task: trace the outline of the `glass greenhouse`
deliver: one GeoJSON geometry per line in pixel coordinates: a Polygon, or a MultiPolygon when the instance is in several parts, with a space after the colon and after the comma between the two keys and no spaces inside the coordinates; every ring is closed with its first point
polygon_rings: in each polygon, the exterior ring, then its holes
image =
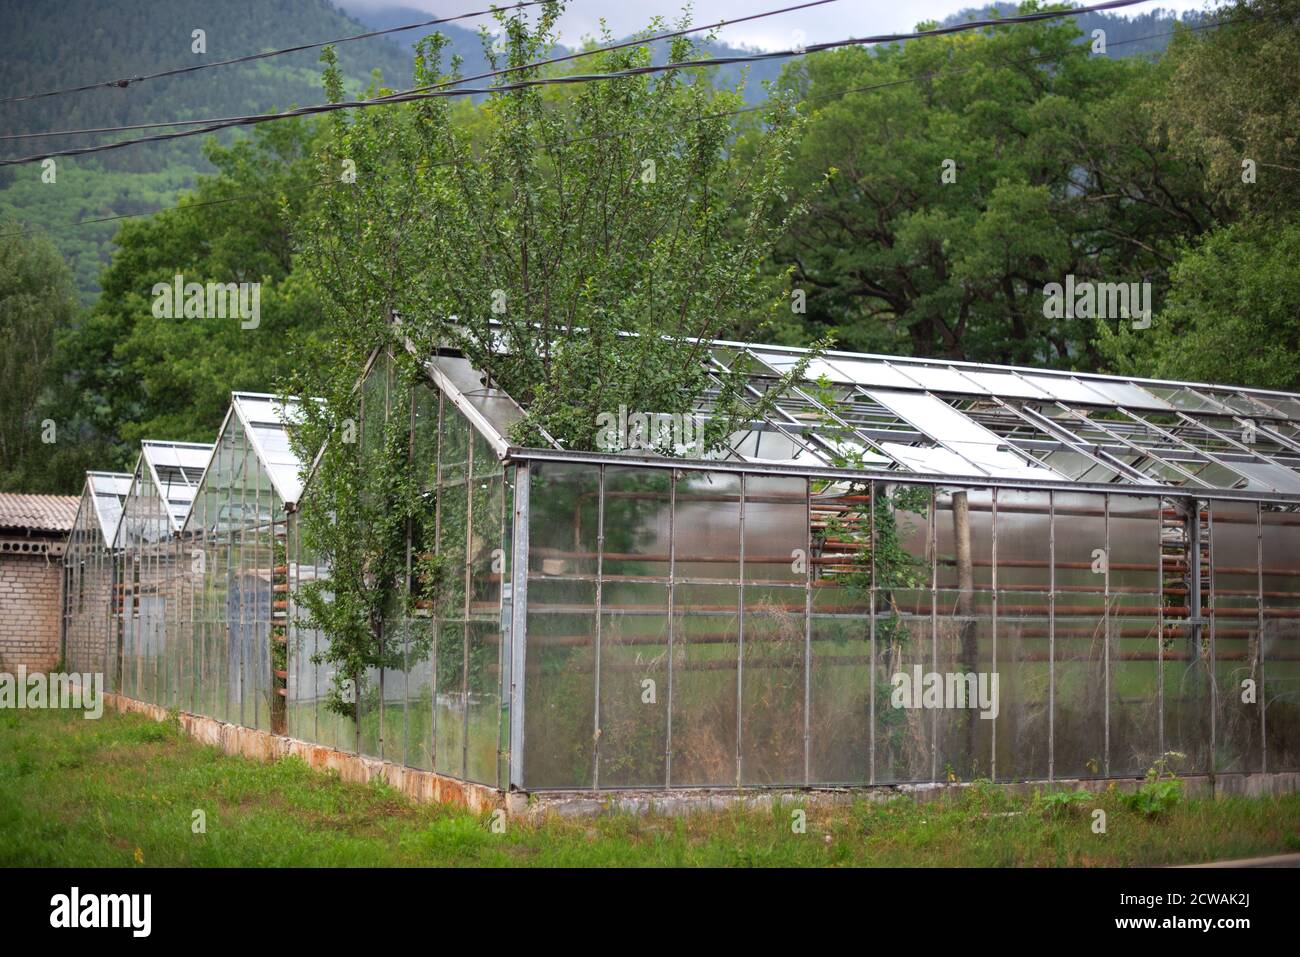
{"type": "Polygon", "coordinates": [[[113,644],[117,590],[114,542],[125,499],[131,489],[132,477],[129,473],[87,472],[81,499],[63,558],[63,660],[69,672],[109,674],[110,668],[108,653],[113,644]]]}
{"type": "MultiPolygon", "coordinates": [[[[384,624],[403,666],[372,671],[357,689],[355,723],[325,705],[334,675],[318,656],[328,639],[302,624],[294,591],[328,572],[299,528],[312,497],[284,432],[294,413],[270,396],[236,393],[215,447],[146,442],[115,535],[117,577],[107,658],[118,657],[123,694],[500,789],[563,790],[841,786],[992,778],[999,781],[1136,777],[1164,758],[1178,773],[1300,771],[1300,394],[839,352],[812,359],[801,383],[776,395],[781,378],[805,356],[795,349],[716,341],[709,360],[719,378],[742,368],[751,397],[775,396],[770,412],[734,435],[726,455],[668,457],[640,447],[668,421],[651,410],[618,410],[615,430],[628,449],[594,453],[512,445],[511,428],[525,410],[454,352],[420,357],[427,383],[402,388],[390,355],[376,353],[360,380],[362,449],[392,421],[409,436],[409,454],[433,517],[437,557],[455,570],[453,586],[429,595],[415,572],[426,530],[411,528],[405,555],[412,612],[384,624]]],[[[69,602],[68,647],[84,658],[96,648],[69,602]]]]}
{"type": "Polygon", "coordinates": [[[289,598],[285,550],[288,513],[300,495],[300,463],[289,447],[285,425],[296,417],[296,407],[264,394],[236,393],[178,542],[182,554],[189,559],[181,601],[183,621],[175,647],[181,708],[237,724],[283,734],[285,727],[285,652],[289,598]]]}
{"type": "MultiPolygon", "coordinates": [[[[402,647],[405,666],[369,675],[358,692],[358,727],[346,727],[322,704],[330,676],[310,660],[325,637],[295,629],[289,648],[289,734],[502,789],[542,790],[853,785],[993,778],[1000,781],[1140,776],[1164,756],[1180,773],[1300,770],[1300,397],[1279,392],[832,352],[811,361],[804,383],[781,394],[772,413],[734,436],[728,455],[705,459],[512,447],[508,434],[523,410],[455,353],[425,357],[428,387],[400,390],[390,357],[376,355],[362,381],[362,443],[388,419],[407,424],[412,461],[435,508],[437,551],[458,570],[456,588],[384,628],[402,647]]],[[[716,342],[710,360],[719,375],[742,367],[752,396],[765,395],[802,356],[794,349],[716,342]]],[[[289,514],[290,586],[324,572],[296,535],[289,514]]],[[[618,427],[645,434],[659,419],[623,410],[618,427]]]]}
{"type": "Polygon", "coordinates": [[[114,611],[116,617],[115,654],[105,678],[107,689],[141,700],[170,707],[176,686],[170,654],[181,624],[181,566],[176,537],[186,518],[212,449],[212,445],[145,440],[142,445],[115,535],[116,576],[114,611]]]}

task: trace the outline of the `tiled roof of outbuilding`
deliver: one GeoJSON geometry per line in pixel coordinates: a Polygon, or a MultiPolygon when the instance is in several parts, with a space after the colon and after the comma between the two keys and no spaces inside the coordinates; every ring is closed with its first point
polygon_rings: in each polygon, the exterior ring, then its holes
{"type": "Polygon", "coordinates": [[[61,495],[0,493],[0,528],[14,528],[41,531],[68,532],[74,523],[79,502],[78,497],[61,495]]]}

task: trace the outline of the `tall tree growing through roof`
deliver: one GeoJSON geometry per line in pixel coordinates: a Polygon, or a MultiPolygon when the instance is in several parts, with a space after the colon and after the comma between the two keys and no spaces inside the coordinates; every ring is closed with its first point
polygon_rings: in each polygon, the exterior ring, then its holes
{"type": "MultiPolygon", "coordinates": [[[[450,345],[528,408],[512,439],[541,444],[543,431],[569,449],[595,449],[602,411],[691,412],[709,385],[707,341],[725,330],[753,330],[777,310],[790,308],[786,284],[763,268],[773,244],[800,207],[785,194],[785,174],[803,123],[787,96],[772,99],[761,132],[743,158],[732,151],[741,96],[712,86],[708,75],[690,67],[564,86],[521,86],[559,73],[532,65],[555,50],[558,1],[531,12],[497,13],[498,37],[484,33],[485,53],[495,69],[509,67],[480,107],[438,98],[332,116],[318,173],[337,182],[300,235],[304,257],[326,299],[332,361],[305,354],[289,384],[294,392],[325,397],[295,436],[306,459],[331,434],[302,514],[304,537],[333,573],[302,591],[309,621],[328,636],[337,685],[388,663],[382,631],[402,593],[407,525],[432,529],[399,422],[355,445],[337,440],[356,410],[356,360],[376,344],[388,341],[404,367],[395,374],[406,389],[418,374],[403,347],[408,339],[419,355],[450,345]]],[[[749,405],[737,372],[723,376],[704,438],[714,446],[764,404],[749,405]]],[[[580,60],[582,73],[613,73],[651,65],[650,43],[638,43],[580,60]]],[[[442,37],[422,40],[416,59],[417,86],[445,84],[459,67],[444,73],[442,37]]],[[[696,53],[691,39],[672,40],[667,62],[682,65],[696,53]]],[[[341,77],[327,50],[326,87],[335,102],[343,97],[341,77]]],[[[351,714],[352,702],[336,693],[334,709],[351,714]]],[[[656,19],[643,38],[665,27],[656,19]]]]}
{"type": "MultiPolygon", "coordinates": [[[[532,23],[527,12],[498,13],[500,40],[485,43],[494,68],[511,68],[481,108],[468,112],[443,99],[333,116],[333,136],[322,162],[322,174],[356,181],[331,191],[318,222],[305,232],[305,247],[342,333],[374,342],[391,310],[402,314],[404,332],[425,349],[451,344],[529,408],[528,429],[542,427],[572,448],[592,448],[596,412],[627,407],[684,412],[703,388],[702,347],[688,341],[728,330],[751,330],[787,302],[784,283],[764,275],[761,264],[798,205],[784,211],[783,175],[802,123],[787,97],[772,100],[758,147],[742,159],[731,152],[740,94],[716,89],[702,70],[688,69],[559,87],[501,88],[558,74],[528,65],[553,54],[559,2],[547,5],[532,23]]],[[[640,44],[576,61],[582,73],[611,73],[651,64],[651,48],[640,44]]],[[[445,83],[440,36],[425,39],[417,54],[417,85],[445,83]]],[[[693,42],[684,36],[671,42],[668,62],[682,63],[696,54],[693,42]]],[[[331,97],[341,97],[340,76],[331,64],[327,77],[331,97]]]]}

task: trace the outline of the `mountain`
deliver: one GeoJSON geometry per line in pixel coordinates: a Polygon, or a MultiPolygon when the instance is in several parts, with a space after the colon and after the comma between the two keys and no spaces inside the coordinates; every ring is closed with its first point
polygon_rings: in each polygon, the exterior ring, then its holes
{"type": "MultiPolygon", "coordinates": [[[[324,0],[170,0],[164,7],[151,0],[62,0],[58,3],[0,0],[0,89],[9,97],[128,77],[364,32],[367,28],[324,0]],[[205,30],[206,53],[192,53],[192,31],[205,30]]],[[[72,268],[83,300],[93,297],[118,221],[71,227],[78,220],[149,212],[174,203],[177,195],[210,167],[202,155],[202,136],[173,141],[143,144],[82,158],[56,159],[54,183],[43,182],[41,163],[0,168],[0,222],[8,216],[49,231],[72,268]]],[[[323,101],[317,49],[130,84],[0,105],[0,129],[7,133],[114,126],[190,118],[262,113],[323,101]]],[[[411,73],[409,53],[385,36],[339,45],[340,63],[352,91],[361,92],[371,81],[371,70],[380,70],[387,85],[407,86],[411,73]]],[[[102,142],[106,137],[86,135],[0,141],[0,155],[8,158],[102,142]]],[[[143,130],[128,136],[166,132],[143,130]]]]}
{"type": "MultiPolygon", "coordinates": [[[[392,35],[393,39],[411,49],[426,33],[441,32],[448,40],[447,56],[458,55],[462,58],[461,73],[468,76],[490,70],[482,51],[482,44],[477,30],[454,24],[445,24],[426,30],[416,30],[392,35]]],[[[746,76],[744,92],[746,101],[752,104],[760,102],[766,97],[764,82],[775,80],[780,74],[784,61],[775,60],[744,65],[720,67],[715,80],[719,85],[735,86],[746,76]]],[[[372,29],[383,29],[429,19],[437,14],[399,5],[378,7],[350,6],[347,0],[343,0],[342,5],[352,15],[372,29]]],[[[746,55],[757,51],[720,42],[700,44],[709,55],[722,57],[746,55]]],[[[668,41],[652,44],[654,62],[661,63],[667,59],[668,41]]],[[[494,23],[486,17],[477,22],[490,26],[494,23]]],[[[567,51],[559,50],[557,56],[567,51]]]]}
{"type": "MultiPolygon", "coordinates": [[[[58,3],[0,0],[0,89],[9,97],[145,74],[427,20],[436,14],[400,5],[344,9],[323,0],[171,0],[163,7],[152,0],[62,0],[58,3]],[[205,30],[206,52],[192,53],[192,32],[205,30]]],[[[0,168],[0,225],[8,218],[48,230],[71,267],[82,301],[92,300],[121,215],[145,214],[169,205],[209,167],[202,152],[203,136],[137,145],[88,157],[57,159],[54,183],[43,182],[40,163],[0,168]],[[73,225],[102,218],[110,221],[73,225]]],[[[9,133],[114,126],[200,117],[250,114],[321,102],[319,50],[307,51],[116,87],[0,104],[0,130],[9,133]]],[[[449,39],[449,53],[461,56],[463,75],[488,70],[477,28],[452,23],[339,45],[340,63],[352,93],[365,89],[377,69],[388,87],[401,88],[410,84],[412,47],[424,35],[438,29],[449,39]]],[[[1158,10],[1130,18],[1092,13],[1077,20],[1085,35],[1102,26],[1116,56],[1163,50],[1168,37],[1125,42],[1172,30],[1174,14],[1158,10]]],[[[745,76],[744,98],[753,105],[765,98],[765,81],[776,80],[788,59],[719,68],[715,81],[733,87],[745,76]]],[[[10,158],[104,141],[104,136],[65,136],[0,142],[0,156],[10,158]]],[[[704,46],[712,56],[737,56],[754,51],[715,41],[704,46]]],[[[945,20],[953,23],[978,15],[974,7],[945,20]]],[[[656,44],[655,60],[663,62],[667,44],[656,44]]],[[[997,5],[1004,15],[1015,8],[1005,3],[997,5]]]]}
{"type": "MultiPolygon", "coordinates": [[[[1074,18],[1084,35],[1079,42],[1089,42],[1092,30],[1099,28],[1106,30],[1107,42],[1114,47],[1113,55],[1119,57],[1161,52],[1166,47],[1178,16],[1174,11],[1158,9],[1130,17],[1117,13],[1090,13],[1074,18]]],[[[418,30],[392,35],[395,40],[412,50],[422,36],[435,30],[443,33],[449,40],[448,53],[463,57],[462,73],[469,75],[489,70],[477,30],[454,24],[446,24],[425,30],[418,30]]],[[[766,84],[777,79],[789,58],[720,67],[714,80],[720,85],[734,86],[744,81],[744,97],[752,106],[766,98],[766,84]]],[[[368,4],[354,5],[348,0],[342,0],[342,6],[371,29],[382,29],[432,18],[438,14],[401,5],[375,7],[368,4]]],[[[1017,13],[1017,4],[1002,2],[983,7],[971,7],[945,18],[941,23],[949,25],[996,14],[1004,17],[1017,13]]],[[[719,57],[741,56],[761,51],[720,41],[701,43],[702,53],[719,57]]],[[[668,41],[652,44],[655,62],[663,62],[667,57],[668,41]]],[[[1182,22],[1193,23],[1201,19],[1201,14],[1191,12],[1183,15],[1182,22]]]]}
{"type": "MultiPolygon", "coordinates": [[[[1205,15],[1196,11],[1185,12],[1181,17],[1176,12],[1162,7],[1138,14],[1095,12],[1079,15],[1072,18],[1084,35],[1079,42],[1089,42],[1094,29],[1104,29],[1108,48],[1114,47],[1112,56],[1123,57],[1147,53],[1160,53],[1167,47],[1176,22],[1192,25],[1202,21],[1205,15]]],[[[1009,2],[1000,2],[981,7],[967,8],[944,19],[940,25],[948,25],[994,16],[1006,17],[1018,13],[1018,4],[1009,2]]]]}

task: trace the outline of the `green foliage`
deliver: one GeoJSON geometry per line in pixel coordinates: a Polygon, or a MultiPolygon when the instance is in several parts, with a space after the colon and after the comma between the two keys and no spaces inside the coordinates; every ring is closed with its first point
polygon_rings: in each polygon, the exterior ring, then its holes
{"type": "Polygon", "coordinates": [[[316,197],[300,186],[311,177],[309,153],[315,127],[308,123],[290,121],[258,127],[251,138],[229,147],[210,142],[206,154],[218,173],[202,178],[179,208],[123,225],[116,239],[117,255],[103,277],[104,292],[95,307],[61,338],[54,372],[60,385],[44,413],[82,438],[93,453],[81,468],[121,467],[132,459],[141,438],[210,441],[220,425],[234,390],[269,391],[318,333],[318,295],[308,277],[296,269],[291,228],[316,197]],[[260,325],[245,329],[237,318],[160,318],[153,313],[154,283],[171,283],[178,273],[188,282],[260,282],[260,325]]]}
{"type": "MultiPolygon", "coordinates": [[[[322,630],[330,642],[313,656],[314,663],[333,665],[334,678],[326,705],[335,712],[356,719],[358,703],[377,691],[364,683],[369,669],[404,667],[401,646],[385,637],[386,623],[411,613],[409,603],[423,593],[406,589],[406,542],[410,525],[432,530],[431,503],[421,494],[423,476],[414,475],[408,457],[410,442],[407,416],[383,414],[391,379],[395,395],[408,395],[417,378],[412,361],[393,363],[385,351],[380,353],[358,392],[336,397],[336,405],[312,404],[290,437],[303,461],[313,461],[312,449],[322,449],[320,463],[299,511],[299,529],[318,565],[329,568],[329,576],[304,583],[298,593],[301,625],[322,630]],[[349,441],[347,430],[360,422],[359,441],[349,441]]],[[[417,576],[442,575],[448,570],[440,563],[424,561],[417,568],[417,576]]],[[[428,645],[416,645],[412,653],[427,656],[428,645]]]]}
{"type": "Polygon", "coordinates": [[[1181,238],[1204,228],[1213,216],[1194,169],[1165,155],[1147,106],[1162,84],[1163,67],[1143,60],[1090,56],[1076,24],[1061,20],[934,38],[869,51],[853,48],[806,58],[788,68],[782,84],[803,99],[810,122],[798,150],[791,182],[807,184],[829,174],[830,183],[777,245],[776,263],[795,268],[794,284],[808,291],[807,315],[785,325],[786,338],[797,341],[832,333],[845,347],[858,350],[1076,368],[1096,368],[1091,320],[1044,318],[1042,288],[1071,274],[1080,279],[1160,282],[1181,238]]]}
{"type": "MultiPolygon", "coordinates": [[[[46,397],[47,367],[53,359],[56,336],[72,327],[76,309],[68,271],[49,238],[41,234],[0,236],[0,411],[0,490],[20,490],[61,484],[60,474],[75,442],[74,435],[60,432],[56,421],[54,434],[43,435],[41,404],[46,397]]],[[[17,225],[12,220],[0,220],[0,234],[11,234],[17,225]]]]}
{"type": "MultiPolygon", "coordinates": [[[[786,300],[783,281],[764,274],[766,256],[799,207],[777,214],[787,195],[783,174],[803,125],[788,97],[774,98],[765,116],[765,133],[744,161],[727,149],[735,134],[727,113],[741,104],[738,93],[717,90],[698,71],[674,71],[553,91],[534,88],[493,93],[468,124],[445,100],[422,101],[412,109],[331,115],[331,137],[319,163],[322,175],[337,175],[346,160],[356,165],[356,183],[330,192],[317,220],[304,229],[304,251],[342,330],[367,344],[380,340],[390,310],[402,316],[401,332],[423,352],[451,345],[530,410],[514,437],[529,444],[544,444],[543,431],[571,450],[595,448],[597,413],[619,409],[688,412],[708,384],[704,340],[726,328],[754,330],[786,300]]],[[[554,3],[530,26],[524,15],[497,15],[509,42],[506,54],[486,53],[498,65],[520,66],[549,55],[556,41],[554,3]]],[[[731,376],[705,433],[715,446],[749,410],[738,375],[731,376]]],[[[648,47],[630,47],[584,60],[583,72],[611,72],[648,64],[648,47]]],[[[416,73],[421,86],[445,82],[442,38],[430,37],[421,44],[416,73]]],[[[696,56],[692,42],[682,37],[671,49],[674,62],[696,56]]],[[[329,96],[341,97],[340,75],[329,61],[329,96]]],[[[531,67],[511,75],[515,83],[541,75],[531,67]]]]}
{"type": "Polygon", "coordinates": [[[1131,809],[1147,817],[1156,817],[1168,814],[1182,799],[1182,783],[1169,768],[1171,761],[1181,759],[1183,755],[1173,752],[1169,752],[1155,763],[1147,772],[1144,783],[1133,793],[1125,795],[1125,803],[1131,809]]]}
{"type": "Polygon", "coordinates": [[[1154,318],[1150,330],[1101,330],[1101,347],[1118,373],[1184,380],[1237,383],[1287,390],[1300,388],[1300,282],[1300,216],[1277,221],[1260,217],[1215,229],[1187,249],[1172,270],[1170,291],[1164,307],[1154,318]]]}
{"type": "Polygon", "coordinates": [[[0,859],[5,866],[742,866],[1154,866],[1241,858],[1295,850],[1300,827],[1300,794],[1268,798],[1188,798],[1155,818],[1112,804],[1110,795],[1093,795],[1108,811],[1108,834],[1093,834],[1086,813],[1035,814],[1033,800],[980,781],[921,803],[905,796],[826,807],[806,801],[806,830],[796,834],[791,825],[796,804],[773,802],[771,809],[700,811],[684,817],[610,812],[597,817],[554,815],[507,819],[505,833],[493,832],[490,816],[438,805],[414,806],[391,789],[350,783],[311,770],[297,758],[268,763],[222,755],[138,715],[108,713],[94,722],[64,712],[6,710],[0,714],[0,859]],[[206,810],[206,833],[196,835],[190,827],[194,808],[206,810]]]}
{"type": "Polygon", "coordinates": [[[1182,32],[1167,52],[1172,70],[1156,115],[1168,134],[1171,149],[1204,171],[1205,181],[1237,214],[1284,215],[1294,212],[1300,204],[1300,143],[1295,132],[1300,128],[1300,71],[1295,69],[1295,49],[1300,40],[1300,8],[1291,0],[1240,0],[1220,12],[1227,25],[1214,31],[1182,32]],[[1247,183],[1243,179],[1245,160],[1255,163],[1255,181],[1247,183]]]}
{"type": "Polygon", "coordinates": [[[1085,789],[1077,789],[1073,791],[1049,791],[1045,795],[1036,789],[1034,793],[1034,801],[1036,806],[1041,808],[1048,816],[1058,817],[1068,813],[1072,808],[1076,808],[1096,799],[1095,795],[1085,789]]]}
{"type": "MultiPolygon", "coordinates": [[[[335,665],[336,683],[361,680],[368,668],[401,666],[384,640],[385,621],[410,613],[412,601],[453,605],[464,584],[445,548],[435,541],[427,479],[409,460],[408,416],[372,416],[392,375],[398,397],[422,381],[416,356],[453,347],[529,410],[510,437],[523,444],[594,448],[599,414],[620,409],[688,414],[711,384],[704,341],[739,323],[754,323],[786,300],[783,288],[762,269],[773,243],[789,221],[774,212],[784,199],[782,176],[802,124],[787,98],[773,101],[767,130],[743,163],[728,150],[735,133],[725,114],[740,103],[739,94],[716,90],[705,76],[672,71],[550,93],[533,88],[493,92],[481,107],[428,99],[411,108],[330,114],[316,175],[341,182],[299,226],[302,259],[323,296],[333,361],[298,363],[285,383],[290,392],[324,398],[294,439],[305,462],[326,442],[301,518],[304,535],[331,576],[306,588],[305,620],[330,638],[321,659],[335,665]],[[354,361],[377,343],[384,357],[356,394],[354,361]],[[347,421],[362,415],[360,447],[338,441],[347,421]],[[408,582],[404,546],[411,533],[420,550],[408,582]]],[[[807,358],[760,400],[744,391],[743,367],[723,375],[704,434],[707,447],[718,448],[742,422],[757,417],[806,366],[807,358]]],[[[485,41],[484,54],[493,64],[519,66],[546,57],[556,43],[557,2],[530,19],[518,12],[496,14],[508,41],[502,54],[485,41]]],[[[416,75],[421,86],[447,81],[441,62],[445,39],[434,35],[418,45],[416,75]]],[[[649,63],[649,49],[633,47],[593,57],[583,71],[613,72],[649,63]]],[[[328,49],[324,82],[331,101],[344,96],[341,72],[328,49]]],[[[684,38],[671,48],[674,62],[696,55],[684,38]]],[[[451,495],[443,501],[445,525],[464,504],[451,495]]],[[[530,67],[510,76],[516,82],[540,75],[530,67]]],[[[331,706],[350,715],[350,705],[336,694],[331,706]]],[[[449,633],[438,655],[458,651],[449,633]]]]}
{"type": "Polygon", "coordinates": [[[1225,14],[1235,22],[1221,29],[1180,36],[1167,53],[1167,81],[1153,106],[1155,122],[1167,135],[1171,153],[1198,171],[1206,194],[1215,196],[1216,223],[1183,243],[1169,273],[1169,293],[1148,330],[1099,329],[1099,351],[1115,372],[1286,389],[1300,387],[1300,327],[1297,312],[1300,294],[1295,267],[1300,250],[1300,154],[1295,133],[1300,117],[1300,78],[1293,66],[1295,46],[1300,42],[1300,14],[1294,4],[1273,0],[1243,0],[1225,14]],[[1254,164],[1253,181],[1245,168],[1247,159],[1254,164]]]}

